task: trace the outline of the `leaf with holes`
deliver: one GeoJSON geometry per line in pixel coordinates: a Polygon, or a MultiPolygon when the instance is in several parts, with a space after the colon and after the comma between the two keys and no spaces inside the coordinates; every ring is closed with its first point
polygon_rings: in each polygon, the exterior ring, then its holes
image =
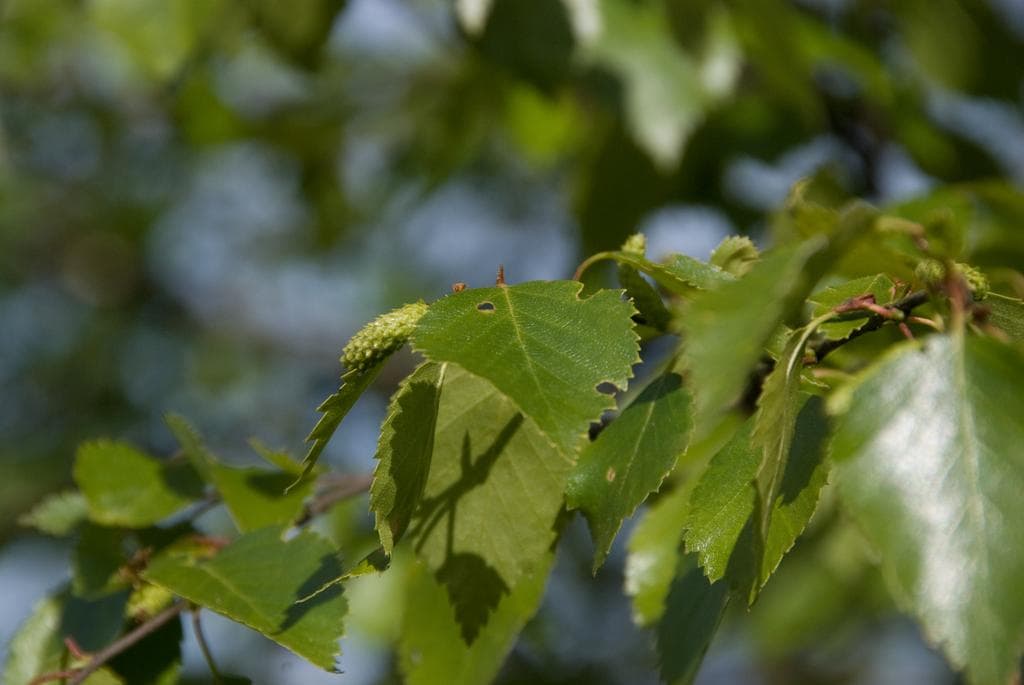
{"type": "Polygon", "coordinates": [[[681,375],[672,369],[655,378],[623,411],[621,415],[601,432],[596,440],[584,448],[568,484],[567,501],[570,508],[579,508],[587,518],[595,544],[594,571],[602,564],[622,523],[650,493],[657,490],[686,447],[690,432],[690,401],[681,375]]]}
{"type": "Polygon", "coordinates": [[[840,415],[832,444],[840,496],[880,555],[882,566],[900,601],[919,618],[927,635],[942,646],[954,665],[965,668],[972,683],[1007,683],[1019,662],[1024,624],[1024,594],[1019,591],[1024,571],[1024,541],[1020,533],[1024,515],[1024,394],[1024,356],[1015,348],[992,340],[954,335],[929,337],[923,345],[908,343],[896,347],[829,404],[840,415]]]}
{"type": "Polygon", "coordinates": [[[569,281],[535,282],[462,291],[435,302],[421,320],[413,337],[413,347],[432,360],[453,362],[490,382],[496,389],[514,402],[565,454],[574,454],[585,442],[587,429],[605,410],[615,407],[613,399],[597,390],[603,382],[624,388],[631,373],[631,366],[639,360],[631,316],[636,312],[630,303],[622,300],[620,291],[603,290],[585,299],[578,298],[583,284],[569,281]]]}
{"type": "Polygon", "coordinates": [[[447,589],[466,642],[472,642],[498,602],[516,586],[522,576],[538,569],[555,539],[554,526],[563,505],[563,494],[573,461],[552,444],[536,423],[491,384],[455,365],[448,364],[441,387],[429,474],[419,503],[406,533],[413,547],[447,589]]]}
{"type": "Polygon", "coordinates": [[[189,600],[252,628],[325,670],[334,671],[347,604],[340,587],[336,584],[310,598],[315,591],[341,575],[341,563],[334,548],[317,534],[305,530],[287,540],[282,539],[284,528],[269,527],[242,536],[208,560],[198,560],[189,553],[175,553],[173,549],[156,557],[144,573],[145,579],[189,600]]]}

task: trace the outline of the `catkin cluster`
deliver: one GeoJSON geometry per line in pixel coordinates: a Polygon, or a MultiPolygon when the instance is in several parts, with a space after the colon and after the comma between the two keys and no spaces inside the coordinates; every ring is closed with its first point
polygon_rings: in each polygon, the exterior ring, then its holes
{"type": "Polygon", "coordinates": [[[365,371],[398,349],[406,342],[413,332],[417,323],[426,311],[428,307],[423,301],[408,304],[381,315],[366,325],[351,338],[342,351],[341,361],[349,370],[365,371]]]}

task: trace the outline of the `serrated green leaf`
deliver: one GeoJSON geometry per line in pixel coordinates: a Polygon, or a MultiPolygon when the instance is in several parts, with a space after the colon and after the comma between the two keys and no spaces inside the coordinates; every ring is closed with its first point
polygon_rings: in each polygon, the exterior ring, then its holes
{"type": "Polygon", "coordinates": [[[322,415],[306,439],[306,442],[312,443],[303,461],[303,469],[298,482],[305,478],[313,471],[322,452],[344,418],[354,405],[356,401],[380,373],[387,358],[383,358],[373,365],[363,370],[352,369],[342,375],[339,390],[324,400],[317,409],[322,415]]]}
{"type": "Polygon", "coordinates": [[[633,620],[638,625],[646,627],[655,624],[664,612],[666,599],[682,554],[682,539],[686,512],[689,505],[690,491],[685,488],[679,488],[661,498],[647,510],[634,529],[627,546],[628,553],[625,566],[625,593],[632,598],[633,620]]]}
{"type": "Polygon", "coordinates": [[[728,588],[723,583],[711,584],[691,556],[687,556],[679,565],[680,569],[669,591],[664,613],[657,628],[657,645],[660,669],[663,682],[673,685],[688,685],[694,681],[702,661],[717,629],[729,600],[728,588]]]}
{"type": "Polygon", "coordinates": [[[753,443],[754,418],[748,420],[721,451],[715,455],[693,490],[687,515],[685,539],[687,551],[698,553],[700,564],[712,582],[726,577],[739,594],[749,597],[765,582],[802,531],[813,513],[827,474],[823,453],[826,429],[821,400],[812,396],[800,411],[779,487],[779,496],[774,499],[766,539],[763,543],[757,541],[757,492],[753,483],[763,459],[763,449],[753,443]]]}
{"type": "Polygon", "coordinates": [[[657,490],[686,447],[690,432],[690,400],[681,375],[670,369],[650,383],[595,440],[584,448],[568,483],[567,502],[570,508],[580,508],[588,520],[595,545],[594,572],[601,566],[624,519],[630,516],[649,494],[657,490]]]}
{"type": "Polygon", "coordinates": [[[10,642],[2,681],[10,685],[26,685],[37,676],[52,671],[60,670],[64,648],[60,631],[63,602],[58,596],[51,596],[37,603],[30,617],[24,621],[10,642]]]}
{"type": "Polygon", "coordinates": [[[88,523],[83,526],[76,544],[72,561],[72,589],[76,596],[90,598],[101,596],[126,585],[126,579],[118,578],[118,571],[126,562],[123,546],[124,534],[119,530],[88,523]]]}
{"type": "Polygon", "coordinates": [[[283,540],[284,528],[268,527],[242,536],[209,560],[197,560],[189,554],[177,554],[170,550],[154,559],[143,575],[145,579],[189,600],[252,628],[325,670],[335,671],[335,659],[340,653],[338,641],[342,634],[346,602],[340,586],[335,585],[302,603],[296,603],[341,574],[341,564],[336,552],[328,542],[313,532],[305,530],[287,540],[283,540]]]}
{"type": "Polygon", "coordinates": [[[717,267],[682,254],[672,254],[667,256],[663,262],[654,262],[641,255],[627,251],[609,251],[596,254],[588,259],[581,266],[581,270],[598,261],[605,260],[612,260],[621,265],[625,265],[645,274],[666,290],[674,294],[686,297],[694,295],[697,291],[713,289],[736,280],[735,276],[717,267]]]}
{"type": "Polygon", "coordinates": [[[430,470],[419,506],[415,510],[407,535],[418,555],[426,562],[447,589],[466,641],[471,643],[500,599],[541,563],[555,539],[554,524],[563,505],[563,494],[573,461],[558,450],[532,420],[522,414],[517,406],[488,382],[451,363],[445,371],[440,397],[430,470]]]}
{"type": "Polygon", "coordinates": [[[847,507],[880,554],[882,566],[900,601],[919,618],[927,635],[940,644],[954,665],[965,669],[973,683],[1006,683],[1017,665],[1024,633],[1024,594],[1018,591],[1024,572],[1024,542],[1020,535],[1020,522],[1024,520],[1024,395],[1019,391],[1024,380],[1024,359],[1017,349],[988,339],[954,335],[929,337],[923,345],[903,343],[864,373],[830,408],[842,412],[832,441],[839,491],[847,507]]]}
{"type": "Polygon", "coordinates": [[[139,451],[128,444],[102,440],[85,443],[79,447],[73,471],[75,480],[87,502],[91,520],[106,525],[139,528],[152,525],[181,509],[202,496],[204,487],[190,464],[162,462],[139,451]]]}
{"type": "Polygon", "coordinates": [[[376,456],[378,461],[370,491],[370,508],[375,516],[376,526],[385,554],[391,554],[394,544],[403,535],[420,500],[427,480],[434,448],[434,437],[441,392],[447,365],[428,362],[419,367],[405,379],[391,400],[386,418],[381,429],[376,456]]]}
{"type": "Polygon", "coordinates": [[[471,645],[466,645],[460,637],[461,629],[447,600],[446,593],[428,571],[419,564],[412,565],[399,646],[399,665],[408,685],[484,685],[493,681],[520,631],[537,610],[543,595],[546,579],[553,562],[553,554],[548,553],[498,604],[491,619],[471,645]]]}
{"type": "MultiPolygon", "coordinates": [[[[827,312],[804,327],[792,333],[774,368],[765,380],[759,399],[751,440],[753,447],[761,452],[760,463],[753,482],[756,494],[756,545],[768,548],[771,519],[776,501],[780,494],[796,429],[797,417],[804,403],[800,393],[800,386],[804,352],[808,341],[820,325],[833,316],[833,312],[827,312]]],[[[776,562],[769,567],[758,570],[758,582],[752,590],[756,593],[775,567],[776,562]]]]}
{"type": "Polygon", "coordinates": [[[631,304],[621,299],[620,291],[601,291],[583,300],[578,297],[583,284],[569,281],[553,281],[468,290],[451,295],[434,303],[420,321],[413,338],[413,347],[434,361],[451,361],[485,379],[514,402],[565,454],[573,454],[584,444],[587,428],[606,410],[614,407],[614,400],[598,390],[599,384],[610,383],[622,389],[631,375],[631,366],[639,361],[636,336],[631,318],[634,310],[631,304]]]}
{"type": "Polygon", "coordinates": [[[88,507],[85,497],[78,491],[67,491],[50,495],[38,503],[30,510],[19,517],[18,521],[20,525],[34,528],[40,532],[59,537],[67,536],[88,517],[88,507]]]}
{"type": "Polygon", "coordinates": [[[982,304],[990,311],[988,322],[1006,334],[1013,341],[1024,341],[1024,301],[991,292],[982,304]]]}
{"type": "Polygon", "coordinates": [[[685,335],[684,354],[695,398],[694,426],[712,425],[721,413],[739,400],[753,368],[764,353],[765,346],[796,300],[803,300],[816,279],[814,274],[804,273],[809,261],[827,247],[827,241],[819,237],[795,246],[766,253],[742,279],[696,296],[682,320],[685,335]]]}
{"type": "MultiPolygon", "coordinates": [[[[824,289],[810,296],[807,300],[814,305],[812,316],[817,317],[824,315],[830,310],[852,298],[868,294],[873,295],[877,304],[883,305],[893,301],[895,294],[895,284],[885,273],[852,280],[842,284],[824,289]]],[[[832,321],[821,324],[820,330],[826,337],[834,339],[844,339],[864,325],[871,314],[865,311],[861,319],[832,321]]]]}

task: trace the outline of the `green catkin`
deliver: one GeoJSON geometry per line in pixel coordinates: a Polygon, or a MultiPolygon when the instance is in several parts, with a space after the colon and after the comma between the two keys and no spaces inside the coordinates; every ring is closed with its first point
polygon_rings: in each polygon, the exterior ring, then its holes
{"type": "Polygon", "coordinates": [[[759,252],[751,240],[745,236],[728,236],[717,246],[710,256],[709,263],[721,269],[738,277],[745,275],[759,258],[759,252]]]}
{"type": "Polygon", "coordinates": [[[341,357],[341,362],[350,370],[364,371],[372,367],[401,347],[413,333],[418,322],[428,308],[423,301],[408,304],[381,315],[366,325],[352,337],[344,348],[341,357]]]}
{"type": "MultiPolygon", "coordinates": [[[[955,272],[962,277],[970,290],[972,296],[975,301],[982,301],[987,297],[990,287],[987,277],[978,269],[968,264],[962,263],[954,263],[955,272]]],[[[934,288],[939,286],[945,278],[946,268],[942,262],[934,259],[921,260],[915,269],[915,277],[929,288],[934,288]]]]}

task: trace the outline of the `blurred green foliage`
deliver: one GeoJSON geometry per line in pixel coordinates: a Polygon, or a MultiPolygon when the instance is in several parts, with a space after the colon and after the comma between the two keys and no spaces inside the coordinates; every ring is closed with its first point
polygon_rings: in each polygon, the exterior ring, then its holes
{"type": "MultiPolygon", "coordinates": [[[[510,278],[567,276],[578,257],[619,247],[625,237],[669,208],[699,208],[706,213],[667,231],[679,245],[711,218],[757,239],[798,231],[814,222],[787,211],[785,195],[797,177],[818,174],[801,190],[826,209],[859,195],[915,222],[966,225],[967,252],[1004,291],[1024,295],[1024,193],[1024,10],[1000,0],[454,0],[243,0],[9,0],[0,6],[0,514],[0,540],[14,535],[16,516],[69,481],[74,444],[89,436],[125,436],[159,452],[172,449],[159,415],[173,409],[195,417],[215,443],[237,448],[249,434],[296,448],[313,419],[314,401],[333,385],[341,343],[372,313],[415,298],[434,299],[454,281],[485,278],[501,261],[515,266],[510,278]]],[[[863,554],[812,545],[796,552],[786,583],[818,587],[833,601],[808,607],[805,617],[772,613],[756,628],[773,655],[783,634],[803,641],[827,617],[849,616],[850,596],[830,595],[828,570],[869,583],[863,554]]],[[[370,456],[356,439],[334,454],[335,462],[366,470],[370,456]]],[[[386,394],[403,370],[384,373],[377,389],[386,394]]]]}

